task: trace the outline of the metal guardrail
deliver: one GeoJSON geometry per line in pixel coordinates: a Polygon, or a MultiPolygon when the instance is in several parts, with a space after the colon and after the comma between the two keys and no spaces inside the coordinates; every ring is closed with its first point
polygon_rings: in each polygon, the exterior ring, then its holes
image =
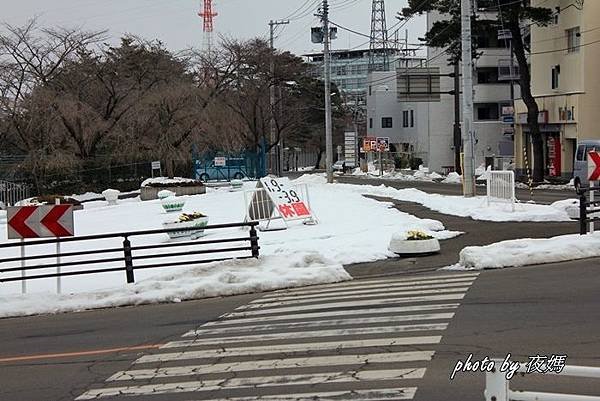
{"type": "Polygon", "coordinates": [[[59,243],[63,244],[94,241],[115,238],[123,238],[122,247],[98,248],[93,249],[59,253],[32,254],[28,256],[0,258],[0,283],[69,276],[125,271],[127,283],[134,283],[134,270],[201,264],[236,259],[258,258],[259,252],[258,236],[256,229],[258,222],[211,225],[202,228],[205,230],[250,227],[248,236],[239,237],[163,243],[132,246],[130,238],[135,237],[185,231],[194,231],[198,228],[184,228],[137,231],[42,240],[24,241],[0,244],[0,251],[9,248],[28,248],[59,243]],[[249,251],[249,255],[225,257],[217,257],[206,259],[181,260],[166,262],[143,263],[139,264],[133,262],[148,261],[154,259],[177,258],[200,255],[236,253],[249,251]],[[175,248],[179,249],[196,245],[196,249],[165,253],[140,253],[140,251],[168,248],[175,248]],[[27,266],[28,261],[56,258],[57,263],[43,264],[27,266]],[[98,268],[64,271],[60,269],[93,265],[98,265],[114,264],[98,268]],[[69,261],[64,261],[65,259],[90,255],[103,255],[92,259],[69,261]],[[212,245],[219,244],[233,244],[229,246],[198,250],[197,246],[212,245]],[[40,273],[32,275],[25,274],[32,271],[36,272],[49,268],[56,268],[56,273],[40,273]],[[21,272],[20,276],[14,275],[5,278],[3,274],[21,272]],[[5,266],[20,261],[20,266],[5,266]],[[114,253],[122,253],[122,256],[114,257],[114,253]],[[120,264],[114,266],[115,261],[120,264]]]}
{"type": "Polygon", "coordinates": [[[488,207],[491,202],[501,202],[510,203],[513,211],[514,211],[516,202],[515,187],[515,176],[513,171],[487,171],[487,201],[488,207]]]}
{"type": "Polygon", "coordinates": [[[3,180],[0,180],[0,204],[3,204],[5,206],[11,206],[15,205],[19,201],[25,199],[29,197],[29,187],[24,184],[18,184],[3,180]]]}
{"type": "MultiPolygon", "coordinates": [[[[505,373],[497,369],[491,372],[486,372],[486,377],[485,400],[488,401],[600,401],[600,396],[592,396],[565,394],[510,390],[509,382],[506,378],[505,373]]],[[[600,379],[600,368],[596,367],[570,366],[565,366],[561,372],[555,375],[561,376],[600,379]]],[[[521,366],[517,372],[522,373],[526,372],[525,364],[521,364],[521,366]]],[[[499,359],[494,361],[496,366],[500,366],[504,360],[499,359]]],[[[600,382],[598,387],[600,389],[600,382]]]]}
{"type": "Polygon", "coordinates": [[[600,199],[596,200],[594,197],[594,192],[600,190],[600,186],[591,186],[587,188],[579,188],[577,192],[579,196],[580,206],[579,213],[580,235],[585,235],[589,233],[593,233],[595,228],[595,222],[600,220],[600,199]],[[588,199],[587,193],[591,194],[588,199]]]}

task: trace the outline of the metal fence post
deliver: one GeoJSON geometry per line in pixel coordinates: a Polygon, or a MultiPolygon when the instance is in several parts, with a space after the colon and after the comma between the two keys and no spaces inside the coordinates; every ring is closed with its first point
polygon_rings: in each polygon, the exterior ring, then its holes
{"type": "Polygon", "coordinates": [[[252,251],[252,257],[257,258],[259,257],[259,251],[258,238],[256,229],[256,225],[252,225],[250,229],[249,236],[250,234],[250,240],[252,251]]]}
{"type": "Polygon", "coordinates": [[[485,399],[487,401],[509,401],[509,383],[506,378],[504,373],[500,372],[498,368],[502,362],[502,360],[495,360],[495,367],[492,372],[486,372],[486,385],[484,393],[485,399]]]}
{"type": "Polygon", "coordinates": [[[131,244],[128,238],[129,237],[125,237],[123,243],[124,254],[125,260],[125,266],[127,281],[127,283],[134,283],[134,277],[133,262],[132,257],[131,244]]]}
{"type": "Polygon", "coordinates": [[[579,204],[580,211],[580,215],[579,219],[580,225],[580,235],[586,235],[587,233],[586,220],[587,222],[587,204],[586,206],[587,200],[585,194],[586,193],[582,190],[580,193],[579,202],[580,200],[580,206],[579,204]]]}

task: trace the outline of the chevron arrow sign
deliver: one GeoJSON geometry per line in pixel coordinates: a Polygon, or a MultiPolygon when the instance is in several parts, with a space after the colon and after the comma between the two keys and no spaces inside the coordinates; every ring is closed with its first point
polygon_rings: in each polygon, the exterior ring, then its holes
{"type": "Polygon", "coordinates": [[[8,239],[38,238],[74,236],[74,226],[73,209],[72,205],[61,204],[61,205],[26,206],[18,207],[11,207],[7,208],[7,215],[8,239]]]}

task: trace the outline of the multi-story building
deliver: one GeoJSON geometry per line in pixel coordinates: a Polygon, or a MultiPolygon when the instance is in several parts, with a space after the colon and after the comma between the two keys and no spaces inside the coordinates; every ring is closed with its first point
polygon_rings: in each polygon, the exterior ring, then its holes
{"type": "MultiPolygon", "coordinates": [[[[545,27],[531,26],[531,79],[532,93],[536,99],[540,112],[538,119],[544,146],[544,161],[545,175],[569,178],[573,175],[573,162],[576,156],[582,160],[586,157],[585,152],[575,155],[577,141],[587,139],[600,139],[600,130],[596,127],[600,108],[600,80],[597,75],[600,70],[600,32],[598,22],[600,18],[600,1],[585,1],[561,0],[533,0],[532,5],[538,5],[557,10],[550,25],[545,27]]],[[[516,126],[515,143],[516,165],[518,172],[525,173],[527,160],[531,167],[533,162],[530,130],[527,121],[525,104],[520,99],[516,104],[516,126]]]]}
{"type": "MultiPolygon", "coordinates": [[[[512,157],[514,149],[510,121],[503,122],[503,111],[508,112],[512,104],[511,95],[511,80],[502,80],[501,67],[511,59],[509,44],[505,39],[499,39],[498,32],[494,30],[484,36],[476,38],[478,50],[482,55],[475,60],[475,69],[473,77],[474,91],[474,127],[476,140],[475,149],[476,166],[484,163],[492,157],[512,157]]],[[[439,102],[429,102],[428,122],[418,130],[419,143],[423,144],[426,155],[425,159],[430,169],[437,171],[449,170],[455,163],[453,133],[453,126],[455,118],[454,96],[442,95],[439,102]]],[[[448,56],[442,48],[429,48],[427,67],[437,67],[442,75],[454,73],[454,66],[449,65],[448,56]]],[[[443,75],[440,81],[440,92],[448,92],[454,90],[454,79],[443,75]]],[[[427,14],[428,30],[437,21],[441,20],[445,17],[433,11],[427,14]]],[[[518,86],[514,85],[516,96],[519,96],[518,86]]],[[[485,18],[496,18],[491,15],[486,15],[485,18]]],[[[462,107],[462,98],[459,103],[462,107]]]]}

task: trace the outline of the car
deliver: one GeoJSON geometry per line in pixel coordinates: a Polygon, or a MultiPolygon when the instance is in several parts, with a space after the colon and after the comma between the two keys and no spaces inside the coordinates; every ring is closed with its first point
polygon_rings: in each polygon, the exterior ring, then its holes
{"type": "Polygon", "coordinates": [[[347,172],[347,170],[355,168],[355,164],[352,162],[350,162],[342,160],[338,160],[338,161],[334,163],[332,167],[334,171],[346,172],[344,171],[344,167],[347,172]]]}
{"type": "Polygon", "coordinates": [[[600,140],[582,140],[584,141],[579,141],[576,153],[574,165],[574,184],[576,189],[589,186],[588,177],[588,169],[587,162],[588,152],[596,150],[600,150],[600,140]]]}

